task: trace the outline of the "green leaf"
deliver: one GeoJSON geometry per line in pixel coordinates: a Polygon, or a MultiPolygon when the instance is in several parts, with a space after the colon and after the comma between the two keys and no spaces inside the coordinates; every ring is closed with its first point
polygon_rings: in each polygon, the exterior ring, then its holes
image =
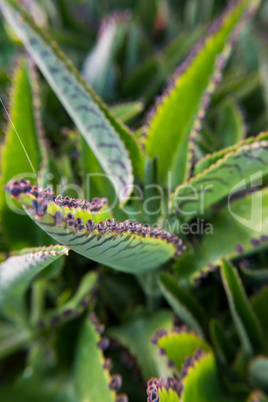
{"type": "Polygon", "coordinates": [[[268,327],[267,312],[265,308],[262,306],[266,306],[268,302],[268,288],[264,286],[258,293],[251,298],[251,305],[262,327],[263,332],[266,339],[268,338],[268,327]]]}
{"type": "Polygon", "coordinates": [[[200,338],[193,332],[188,331],[182,328],[179,332],[170,332],[165,335],[161,336],[158,340],[157,345],[162,349],[164,349],[168,357],[175,365],[178,371],[180,371],[184,362],[187,357],[193,357],[195,351],[198,349],[208,352],[211,350],[210,346],[202,339],[200,338]]]}
{"type": "MultiPolygon", "coordinates": [[[[23,148],[11,122],[9,122],[5,138],[4,148],[1,152],[1,164],[0,168],[1,174],[0,204],[1,222],[10,247],[18,249],[22,247],[36,245],[40,244],[39,239],[41,233],[39,229],[29,222],[22,209],[16,204],[11,204],[14,209],[19,208],[19,214],[15,217],[11,209],[3,189],[4,184],[9,180],[22,175],[36,179],[23,148]],[[27,231],[24,229],[27,224],[27,231]]],[[[24,58],[20,58],[14,72],[10,97],[10,103],[9,114],[12,122],[17,131],[36,172],[40,169],[42,161],[42,155],[40,151],[42,148],[38,134],[35,116],[34,96],[33,91],[34,82],[31,78],[31,73],[27,62],[24,58]]]]}
{"type": "Polygon", "coordinates": [[[26,290],[35,276],[55,260],[64,255],[68,255],[68,248],[64,246],[57,245],[53,246],[31,249],[25,249],[20,252],[19,255],[8,258],[7,260],[0,265],[0,293],[1,309],[9,314],[18,314],[18,310],[21,304],[23,296],[26,290]]]}
{"type": "MultiPolygon", "coordinates": [[[[195,53],[190,55],[186,60],[175,77],[173,86],[169,89],[168,94],[163,96],[163,100],[156,108],[156,112],[150,123],[147,142],[147,152],[151,158],[159,156],[159,175],[161,183],[165,182],[167,177],[167,172],[176,167],[178,153],[184,160],[184,171],[187,163],[187,152],[180,152],[180,150],[185,150],[189,135],[199,111],[205,92],[211,90],[210,86],[214,71],[218,68],[216,61],[218,56],[225,50],[226,42],[250,4],[252,8],[257,6],[258,1],[247,1],[243,0],[235,3],[221,18],[217,24],[218,29],[210,32],[208,37],[196,47],[195,53]]],[[[183,178],[184,172],[174,171],[176,177],[183,178]]]]}
{"type": "Polygon", "coordinates": [[[224,402],[228,401],[237,402],[238,400],[230,395],[226,394],[222,388],[217,371],[216,362],[214,357],[212,353],[201,353],[201,356],[194,359],[192,366],[189,367],[186,376],[182,379],[183,387],[180,402],[190,402],[194,401],[205,402],[224,402]]]}
{"type": "Polygon", "coordinates": [[[245,124],[244,120],[243,115],[238,105],[235,101],[231,99],[227,99],[221,106],[217,112],[218,119],[216,129],[217,136],[216,143],[218,149],[220,149],[234,145],[245,138],[246,130],[245,124]]]}
{"type": "Polygon", "coordinates": [[[208,219],[205,225],[202,219],[199,223],[201,228],[205,228],[201,233],[203,235],[198,246],[184,253],[177,261],[175,267],[176,272],[179,277],[184,277],[191,278],[201,276],[201,270],[208,271],[220,264],[221,256],[230,259],[247,255],[257,250],[267,246],[267,242],[262,240],[262,236],[266,236],[268,232],[268,189],[263,189],[236,201],[218,211],[214,217],[208,219]],[[223,226],[226,229],[222,230],[223,226]]]}
{"type": "Polygon", "coordinates": [[[268,280],[268,269],[254,269],[246,268],[241,266],[240,269],[243,277],[248,278],[250,282],[251,283],[262,284],[266,281],[268,280]]]}
{"type": "Polygon", "coordinates": [[[196,176],[201,173],[229,153],[237,150],[241,147],[248,144],[251,144],[257,141],[267,140],[268,138],[268,132],[264,132],[255,137],[250,137],[244,140],[240,141],[232,146],[222,149],[219,151],[209,154],[208,154],[202,158],[195,164],[194,171],[195,176],[196,176]]]}
{"type": "Polygon", "coordinates": [[[222,260],[221,275],[233,320],[236,326],[244,351],[248,357],[249,356],[262,350],[264,343],[263,333],[257,318],[253,310],[248,301],[240,279],[236,270],[227,260],[222,260]]]}
{"type": "Polygon", "coordinates": [[[118,327],[109,329],[108,334],[109,336],[118,340],[126,347],[127,347],[136,358],[144,379],[147,379],[154,376],[166,378],[171,374],[171,370],[167,366],[163,358],[159,354],[157,348],[151,342],[151,338],[154,337],[155,333],[159,330],[165,329],[166,331],[170,331],[172,327],[173,315],[169,310],[161,310],[150,316],[142,312],[130,322],[118,327]]]}
{"type": "Polygon", "coordinates": [[[142,112],[144,108],[144,104],[140,101],[135,101],[137,102],[132,102],[120,103],[115,105],[111,107],[112,112],[116,115],[115,116],[124,122],[128,122],[130,120],[134,118],[142,112]]]}
{"type": "Polygon", "coordinates": [[[172,389],[160,388],[158,392],[159,400],[159,402],[179,402],[180,400],[178,394],[172,389]]]}
{"type": "Polygon", "coordinates": [[[114,64],[119,51],[123,43],[126,31],[127,24],[129,21],[129,16],[123,13],[117,13],[116,16],[110,15],[102,20],[96,43],[85,60],[82,73],[85,79],[92,87],[100,97],[109,97],[113,93],[114,75],[114,64]]]}
{"type": "Polygon", "coordinates": [[[235,352],[232,346],[233,346],[231,342],[227,337],[223,326],[221,322],[217,320],[211,320],[210,328],[211,338],[214,348],[216,354],[219,358],[224,364],[229,363],[231,363],[235,357],[235,352]]]}
{"type": "Polygon", "coordinates": [[[80,330],[80,334],[76,350],[76,355],[74,367],[74,379],[75,387],[78,398],[78,400],[92,402],[98,401],[113,402],[115,399],[115,393],[111,388],[110,390],[111,377],[107,369],[103,367],[105,360],[102,351],[98,345],[100,345],[101,339],[94,326],[94,322],[91,322],[90,318],[87,318],[83,323],[80,330]]]}
{"type": "Polygon", "coordinates": [[[196,300],[179,285],[176,280],[169,275],[165,273],[160,273],[160,287],[165,298],[175,312],[185,323],[188,327],[193,329],[196,333],[203,337],[206,332],[207,328],[207,318],[205,313],[201,307],[196,300]]]}
{"type": "Polygon", "coordinates": [[[188,219],[192,219],[194,216],[202,214],[210,207],[221,200],[225,197],[230,196],[242,189],[245,189],[247,182],[254,180],[261,180],[264,175],[268,173],[268,165],[267,161],[268,153],[268,141],[265,140],[242,146],[237,150],[229,153],[198,175],[193,177],[189,182],[177,187],[171,197],[171,205],[179,214],[184,216],[188,219]]]}
{"type": "Polygon", "coordinates": [[[130,155],[136,174],[140,168],[139,149],[135,141],[125,126],[122,125],[111,113],[101,101],[90,87],[84,82],[65,55],[57,48],[56,44],[51,42],[20,7],[16,1],[9,0],[6,2],[2,2],[2,10],[5,16],[22,39],[25,45],[47,80],[91,148],[94,152],[105,172],[113,177],[113,183],[120,202],[125,202],[132,191],[133,178],[131,162],[128,155],[130,155]]]}
{"type": "Polygon", "coordinates": [[[249,368],[249,372],[250,378],[253,384],[259,388],[261,388],[264,392],[268,392],[268,358],[266,357],[261,357],[261,356],[254,359],[250,362],[249,368]]]}
{"type": "Polygon", "coordinates": [[[115,222],[111,215],[106,199],[94,198],[90,204],[85,200],[65,198],[55,196],[50,187],[44,190],[31,187],[29,183],[22,179],[18,181],[10,181],[5,188],[24,208],[29,216],[49,235],[78,253],[84,256],[122,271],[134,273],[141,273],[158,267],[183,250],[182,242],[178,237],[162,230],[157,230],[140,224],[127,221],[123,222],[115,222]]]}

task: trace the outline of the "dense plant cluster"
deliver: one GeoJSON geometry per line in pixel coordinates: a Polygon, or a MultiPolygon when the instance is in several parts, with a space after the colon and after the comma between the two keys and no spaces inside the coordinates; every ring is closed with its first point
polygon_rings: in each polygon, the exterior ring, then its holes
{"type": "Polygon", "coordinates": [[[48,401],[57,402],[104,401],[193,402],[268,401],[268,321],[266,308],[268,301],[268,187],[268,169],[267,2],[258,0],[214,1],[137,0],[98,2],[0,0],[1,20],[0,92],[3,111],[0,120],[0,248],[0,399],[4,401],[48,401]]]}

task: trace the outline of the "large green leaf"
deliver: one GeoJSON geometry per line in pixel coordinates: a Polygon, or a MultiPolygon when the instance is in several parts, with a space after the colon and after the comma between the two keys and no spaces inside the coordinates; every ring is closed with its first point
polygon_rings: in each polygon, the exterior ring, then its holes
{"type": "Polygon", "coordinates": [[[102,341],[100,336],[95,327],[96,323],[94,318],[90,315],[82,324],[76,351],[76,355],[74,369],[74,379],[75,387],[78,398],[78,400],[91,402],[100,401],[111,402],[115,401],[115,393],[110,384],[111,384],[112,379],[107,369],[104,368],[105,360],[101,348],[106,342],[102,341]]]}
{"type": "Polygon", "coordinates": [[[163,230],[155,230],[150,227],[126,221],[124,223],[116,222],[112,218],[106,199],[93,199],[91,203],[84,200],[56,197],[50,187],[44,190],[31,187],[29,182],[23,180],[17,181],[11,181],[5,187],[8,192],[22,204],[29,216],[48,234],[61,243],[69,247],[78,253],[96,261],[126,272],[139,273],[156,268],[174,256],[180,254],[183,249],[182,242],[178,237],[163,230]]]}
{"type": "Polygon", "coordinates": [[[151,340],[158,330],[163,330],[170,331],[172,327],[173,315],[169,310],[161,310],[150,316],[145,313],[141,313],[131,321],[121,326],[109,329],[108,335],[118,340],[126,347],[127,347],[136,358],[142,373],[145,380],[153,376],[159,376],[162,378],[166,378],[171,374],[171,370],[167,366],[165,360],[160,356],[156,347],[152,344],[151,340]]]}
{"type": "Polygon", "coordinates": [[[105,172],[113,178],[112,182],[120,201],[124,203],[132,191],[133,180],[131,159],[136,173],[140,168],[139,149],[134,139],[128,131],[111,113],[87,84],[82,79],[71,64],[57,47],[55,43],[50,41],[21,8],[16,1],[11,0],[6,2],[1,2],[3,13],[20,37],[42,72],[85,139],[94,152],[105,172]]]}
{"type": "Polygon", "coordinates": [[[193,329],[195,332],[203,337],[206,332],[207,322],[207,318],[205,313],[202,308],[194,298],[178,284],[176,280],[169,275],[165,273],[160,273],[160,286],[164,296],[175,312],[184,321],[186,325],[193,329]]]}
{"type": "Polygon", "coordinates": [[[247,298],[240,279],[236,270],[227,260],[222,260],[221,272],[221,276],[232,316],[245,353],[249,356],[256,352],[260,352],[264,345],[263,333],[257,318],[247,298]]]}
{"type": "Polygon", "coordinates": [[[170,332],[165,335],[161,336],[158,340],[157,345],[162,349],[164,349],[168,357],[175,365],[178,371],[180,371],[185,360],[188,357],[192,358],[196,349],[200,349],[207,352],[211,350],[210,346],[201,338],[200,338],[193,332],[188,331],[183,328],[177,332],[170,332]]]}
{"type": "Polygon", "coordinates": [[[206,40],[202,42],[196,47],[195,52],[190,54],[173,80],[174,84],[163,97],[162,102],[156,106],[156,111],[150,123],[150,127],[148,132],[147,149],[149,156],[153,158],[158,156],[159,160],[159,176],[162,183],[166,181],[168,171],[176,168],[178,156],[179,154],[182,172],[177,171],[173,172],[175,177],[179,177],[183,180],[187,161],[187,146],[188,138],[198,113],[200,107],[205,108],[202,103],[202,99],[206,91],[211,92],[211,87],[209,87],[214,72],[223,67],[224,63],[222,62],[220,68],[217,62],[217,58],[225,49],[226,42],[249,6],[253,8],[257,6],[259,2],[255,1],[242,0],[235,3],[220,19],[210,32],[206,40]]]}
{"type": "MultiPolygon", "coordinates": [[[[18,133],[32,164],[35,171],[38,172],[41,166],[42,160],[41,152],[42,148],[38,134],[35,116],[34,97],[33,91],[34,81],[31,76],[28,64],[25,59],[20,58],[14,73],[13,78],[10,99],[9,115],[13,124],[9,122],[5,138],[4,150],[2,150],[0,172],[1,170],[0,191],[0,196],[1,222],[9,244],[18,249],[22,247],[29,246],[38,245],[38,236],[40,237],[40,230],[31,223],[27,225],[28,220],[21,208],[16,217],[12,212],[6,198],[3,187],[7,181],[23,175],[35,180],[36,178],[22,146],[13,127],[14,126],[18,133]],[[27,231],[23,230],[27,226],[27,231]]],[[[13,208],[19,208],[18,204],[12,204],[13,208]]]]}
{"type": "Polygon", "coordinates": [[[265,140],[242,146],[237,150],[229,153],[201,173],[194,177],[188,182],[176,188],[175,192],[171,197],[171,204],[178,214],[186,217],[186,219],[190,219],[198,215],[202,215],[210,207],[221,200],[225,197],[230,196],[236,193],[241,189],[245,190],[247,184],[254,179],[255,183],[259,180],[259,185],[263,176],[268,173],[268,165],[267,161],[268,153],[268,141],[265,140]]]}
{"type": "Polygon", "coordinates": [[[220,151],[215,152],[210,154],[208,154],[199,160],[195,165],[194,169],[194,173],[196,176],[204,171],[214,164],[226,155],[233,151],[234,151],[238,150],[241,146],[254,143],[254,142],[258,141],[267,140],[268,138],[268,132],[264,132],[255,137],[250,137],[237,143],[233,145],[220,150],[220,151]]]}
{"type": "Polygon", "coordinates": [[[225,207],[218,211],[216,215],[211,218],[204,225],[200,225],[200,230],[204,229],[202,238],[199,245],[186,252],[177,260],[175,268],[179,277],[190,277],[199,276],[204,269],[208,270],[218,265],[222,256],[231,259],[249,254],[256,250],[261,249],[267,246],[267,241],[265,241],[268,231],[268,190],[264,189],[232,202],[230,205],[225,207]]]}
{"type": "Polygon", "coordinates": [[[9,258],[0,265],[0,302],[1,304],[0,309],[11,314],[16,314],[22,302],[22,298],[26,290],[29,286],[33,278],[41,271],[58,258],[64,255],[68,255],[68,248],[64,246],[57,245],[53,246],[31,249],[25,249],[20,252],[20,255],[14,256],[9,258]]]}

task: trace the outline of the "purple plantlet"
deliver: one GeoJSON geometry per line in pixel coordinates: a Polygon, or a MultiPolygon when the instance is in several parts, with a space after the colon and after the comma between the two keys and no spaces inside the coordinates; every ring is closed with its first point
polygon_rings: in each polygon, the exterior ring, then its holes
{"type": "Polygon", "coordinates": [[[111,380],[109,386],[109,387],[111,390],[118,391],[121,387],[122,383],[122,379],[120,375],[116,374],[112,376],[111,375],[111,380]]]}
{"type": "Polygon", "coordinates": [[[109,358],[105,359],[105,360],[103,364],[103,368],[106,370],[110,371],[112,369],[113,365],[112,360],[109,358]]]}
{"type": "Polygon", "coordinates": [[[105,337],[104,337],[100,339],[97,344],[98,348],[99,348],[103,351],[105,351],[109,346],[110,342],[109,338],[105,337]]]}
{"type": "Polygon", "coordinates": [[[238,254],[242,254],[244,250],[242,246],[241,245],[237,245],[235,246],[235,250],[238,254]]]}

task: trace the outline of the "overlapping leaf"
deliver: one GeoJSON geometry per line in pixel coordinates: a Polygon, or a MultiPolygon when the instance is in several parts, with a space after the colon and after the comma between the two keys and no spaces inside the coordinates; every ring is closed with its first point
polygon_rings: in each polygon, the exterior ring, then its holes
{"type": "Polygon", "coordinates": [[[20,7],[16,1],[11,0],[1,2],[2,9],[5,16],[22,39],[33,58],[64,106],[88,144],[92,149],[106,173],[113,176],[115,189],[120,201],[125,202],[132,190],[133,179],[132,170],[132,165],[129,156],[129,154],[136,172],[140,169],[139,149],[131,135],[127,130],[108,110],[96,95],[91,88],[87,86],[75,70],[71,64],[55,45],[40,30],[20,7]]]}
{"type": "Polygon", "coordinates": [[[30,183],[23,180],[7,183],[6,190],[22,204],[29,216],[48,234],[61,243],[69,247],[78,253],[96,261],[126,272],[139,273],[157,268],[172,257],[181,253],[184,248],[181,241],[178,237],[167,232],[139,224],[126,221],[123,223],[114,221],[108,208],[106,199],[93,199],[91,203],[84,200],[78,200],[60,196],[56,197],[50,188],[43,190],[30,185],[30,183]]]}
{"type": "Polygon", "coordinates": [[[17,307],[19,307],[22,302],[22,298],[25,291],[30,284],[32,280],[37,274],[54,261],[60,257],[68,254],[68,247],[56,245],[54,246],[32,249],[30,250],[26,249],[19,255],[8,258],[7,260],[0,265],[0,302],[1,304],[0,309],[8,312],[14,314],[17,307]]]}
{"type": "Polygon", "coordinates": [[[219,160],[229,153],[237,150],[241,147],[248,144],[251,144],[257,141],[267,140],[268,138],[268,133],[264,132],[255,137],[250,137],[244,140],[240,141],[232,146],[222,149],[219,151],[209,154],[208,154],[199,160],[195,165],[194,169],[194,173],[196,176],[204,171],[214,164],[219,160]]]}
{"type": "Polygon", "coordinates": [[[161,349],[165,350],[168,357],[175,365],[178,371],[180,371],[185,360],[188,357],[192,358],[196,350],[200,349],[204,351],[209,352],[211,348],[203,339],[198,337],[195,333],[186,329],[182,328],[178,332],[172,331],[165,334],[159,338],[157,344],[161,349]]]}
{"type": "Polygon", "coordinates": [[[178,214],[182,215],[189,219],[201,214],[214,204],[226,197],[232,195],[242,189],[245,190],[249,179],[261,180],[264,175],[268,173],[268,165],[267,161],[268,153],[268,140],[262,140],[262,141],[242,146],[238,150],[229,153],[198,175],[194,177],[187,183],[177,187],[171,198],[171,204],[178,214]]]}
{"type": "Polygon", "coordinates": [[[189,250],[185,253],[177,260],[175,268],[180,277],[189,277],[199,276],[201,270],[208,270],[218,265],[222,256],[231,259],[249,254],[256,250],[261,249],[267,246],[268,222],[267,213],[268,209],[268,190],[264,189],[232,202],[230,205],[225,207],[218,211],[216,215],[208,219],[205,225],[200,225],[200,230],[203,230],[203,235],[200,244],[194,249],[189,250]],[[225,230],[221,230],[224,226],[225,230]]]}
{"type": "MultiPolygon", "coordinates": [[[[214,68],[219,69],[216,62],[218,55],[224,51],[226,43],[230,35],[244,14],[248,7],[254,8],[258,5],[259,1],[246,1],[242,0],[234,3],[233,7],[230,8],[213,27],[207,39],[196,48],[195,52],[190,55],[179,71],[180,73],[175,77],[173,86],[163,98],[162,102],[156,107],[156,112],[150,123],[150,127],[148,132],[147,149],[149,156],[153,158],[158,156],[159,160],[159,176],[162,183],[166,181],[167,176],[167,172],[175,168],[179,161],[182,172],[173,171],[175,177],[183,179],[186,167],[187,159],[187,141],[200,107],[202,103],[202,99],[206,91],[211,92],[210,83],[214,72],[214,68]]],[[[221,63],[222,68],[225,63],[221,63]]]]}

